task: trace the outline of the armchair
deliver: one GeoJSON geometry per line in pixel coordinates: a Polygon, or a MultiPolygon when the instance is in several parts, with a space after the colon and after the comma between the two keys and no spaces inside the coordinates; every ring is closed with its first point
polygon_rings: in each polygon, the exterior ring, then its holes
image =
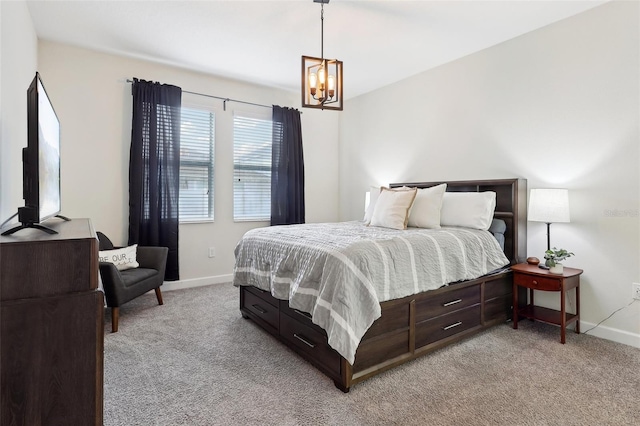
{"type": "MultiPolygon", "coordinates": [[[[149,291],[154,288],[159,306],[163,304],[162,296],[160,288],[164,280],[168,248],[164,247],[153,247],[137,246],[136,259],[139,264],[138,268],[122,270],[118,270],[113,263],[105,262],[99,262],[99,269],[104,291],[107,306],[111,308],[112,316],[112,332],[118,332],[119,312],[119,307],[137,297],[149,291]]],[[[111,250],[115,248],[109,238],[97,231],[99,242],[99,250],[111,250]]]]}

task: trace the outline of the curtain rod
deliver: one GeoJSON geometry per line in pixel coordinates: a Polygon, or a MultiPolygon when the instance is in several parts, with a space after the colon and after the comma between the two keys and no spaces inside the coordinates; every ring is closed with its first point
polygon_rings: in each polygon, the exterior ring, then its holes
{"type": "MultiPolygon", "coordinates": [[[[239,100],[212,95],[195,92],[188,91],[183,89],[182,92],[200,96],[223,100],[223,110],[226,111],[226,102],[233,102],[251,105],[260,107],[269,108],[273,108],[271,106],[255,103],[239,100]]],[[[133,80],[127,79],[126,82],[129,83],[133,83],[133,80]]]]}

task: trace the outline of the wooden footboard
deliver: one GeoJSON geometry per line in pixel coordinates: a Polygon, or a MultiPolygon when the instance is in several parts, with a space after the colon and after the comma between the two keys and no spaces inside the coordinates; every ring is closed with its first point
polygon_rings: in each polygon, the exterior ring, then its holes
{"type": "Polygon", "coordinates": [[[240,309],[244,318],[250,318],[331,378],[339,389],[347,393],[351,386],[389,369],[477,333],[493,325],[505,322],[511,318],[512,290],[511,271],[505,271],[498,274],[391,301],[381,303],[382,316],[375,321],[363,338],[356,353],[354,365],[350,364],[328,345],[326,333],[319,327],[313,324],[308,314],[290,308],[287,301],[275,299],[267,292],[251,287],[240,287],[240,309]]]}

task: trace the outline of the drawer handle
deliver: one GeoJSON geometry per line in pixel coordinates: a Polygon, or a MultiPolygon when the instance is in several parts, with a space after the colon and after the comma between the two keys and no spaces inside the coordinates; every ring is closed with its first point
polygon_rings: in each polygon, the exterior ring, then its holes
{"type": "Polygon", "coordinates": [[[536,285],[537,287],[538,283],[536,280],[534,280],[532,281],[533,285],[536,285]]]}
{"type": "Polygon", "coordinates": [[[457,299],[443,304],[444,307],[446,307],[462,302],[462,299],[457,299]]]}
{"type": "Polygon", "coordinates": [[[253,308],[258,311],[258,312],[262,314],[266,314],[267,312],[266,310],[261,307],[261,306],[257,304],[252,304],[253,308]]]}
{"type": "Polygon", "coordinates": [[[443,331],[444,329],[445,331],[456,327],[462,325],[462,322],[457,322],[455,323],[445,327],[443,327],[443,331]]]}
{"type": "Polygon", "coordinates": [[[303,336],[294,333],[293,336],[308,346],[312,348],[316,347],[314,346],[316,345],[310,342],[303,336]]]}

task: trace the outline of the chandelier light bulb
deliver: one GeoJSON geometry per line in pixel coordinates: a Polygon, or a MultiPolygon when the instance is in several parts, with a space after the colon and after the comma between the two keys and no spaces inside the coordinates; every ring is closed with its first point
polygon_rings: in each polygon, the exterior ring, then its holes
{"type": "Polygon", "coordinates": [[[325,83],[325,71],[324,67],[321,67],[318,71],[318,77],[320,84],[320,88],[322,89],[325,83]]]}
{"type": "Polygon", "coordinates": [[[329,75],[328,78],[327,82],[328,88],[329,91],[332,92],[335,90],[335,76],[333,75],[329,75]]]}
{"type": "Polygon", "coordinates": [[[317,86],[317,77],[316,73],[310,73],[309,76],[309,86],[311,89],[315,89],[317,86]]]}

